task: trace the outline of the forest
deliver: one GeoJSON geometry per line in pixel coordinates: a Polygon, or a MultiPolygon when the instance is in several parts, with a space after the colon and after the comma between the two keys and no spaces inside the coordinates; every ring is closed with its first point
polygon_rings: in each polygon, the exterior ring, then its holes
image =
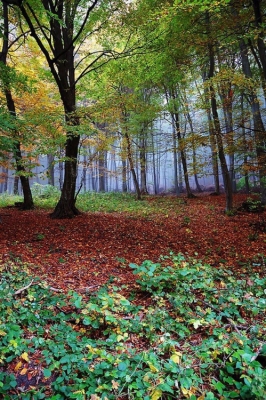
{"type": "Polygon", "coordinates": [[[0,395],[3,399],[154,400],[189,399],[193,400],[266,399],[266,217],[266,1],[261,0],[0,0],[0,367],[0,395]]]}

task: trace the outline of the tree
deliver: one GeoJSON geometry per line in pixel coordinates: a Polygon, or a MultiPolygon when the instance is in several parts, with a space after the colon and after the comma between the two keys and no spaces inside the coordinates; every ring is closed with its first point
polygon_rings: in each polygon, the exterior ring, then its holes
{"type": "Polygon", "coordinates": [[[92,70],[99,67],[99,63],[104,64],[113,55],[112,51],[99,48],[92,40],[93,34],[99,32],[102,27],[106,25],[108,20],[116,10],[118,5],[122,3],[118,0],[93,0],[89,1],[83,0],[66,0],[59,2],[55,0],[37,0],[33,1],[7,0],[2,0],[3,2],[17,7],[27,24],[34,39],[45,57],[53,77],[57,85],[63,105],[67,127],[65,149],[64,180],[60,199],[51,216],[55,218],[70,218],[80,213],[75,206],[76,198],[77,158],[80,138],[79,129],[80,120],[77,110],[77,83],[92,70]]]}
{"type": "MultiPolygon", "coordinates": [[[[9,46],[8,42],[9,34],[9,28],[8,7],[6,3],[3,3],[3,17],[4,23],[3,42],[2,49],[0,55],[0,63],[4,64],[3,65],[1,70],[5,72],[4,76],[4,80],[3,84],[7,107],[11,117],[16,119],[16,109],[14,100],[12,95],[11,86],[11,77],[12,75],[10,69],[7,65],[7,58],[9,46]]],[[[23,164],[23,159],[21,149],[21,144],[19,140],[16,136],[17,127],[15,126],[13,138],[13,151],[14,157],[16,164],[16,169],[21,181],[22,188],[23,192],[23,203],[22,208],[27,210],[32,209],[34,205],[28,176],[25,168],[23,164]]]]}

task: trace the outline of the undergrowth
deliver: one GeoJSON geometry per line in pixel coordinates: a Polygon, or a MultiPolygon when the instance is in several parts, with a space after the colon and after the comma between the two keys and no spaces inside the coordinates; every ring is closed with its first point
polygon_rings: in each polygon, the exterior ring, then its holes
{"type": "Polygon", "coordinates": [[[43,281],[29,276],[25,265],[16,262],[1,264],[0,297],[0,393],[2,399],[49,399],[53,400],[70,399],[95,400],[104,399],[131,400],[186,399],[198,400],[211,399],[266,399],[266,346],[265,341],[266,279],[256,273],[237,277],[228,269],[215,269],[198,261],[172,254],[156,263],[147,260],[141,265],[131,264],[139,286],[136,294],[145,296],[148,305],[137,305],[122,295],[120,288],[110,283],[97,292],[81,295],[75,292],[64,294],[56,292],[43,281]]]}
{"type": "MultiPolygon", "coordinates": [[[[170,198],[165,197],[157,198],[155,202],[151,201],[151,196],[143,196],[143,200],[140,201],[136,200],[136,196],[130,193],[110,192],[106,193],[88,192],[80,193],[77,198],[77,208],[84,212],[104,212],[108,213],[119,212],[119,213],[123,212],[146,216],[144,215],[162,214],[167,215],[168,212],[173,212],[178,213],[180,210],[180,206],[184,206],[184,201],[180,198],[170,198]]],[[[58,201],[60,196],[60,191],[51,185],[42,185],[35,183],[32,188],[32,191],[35,207],[45,209],[50,209],[54,208],[58,201]]],[[[0,207],[5,207],[13,205],[19,201],[23,201],[22,196],[15,196],[5,193],[0,195],[0,207]]]]}

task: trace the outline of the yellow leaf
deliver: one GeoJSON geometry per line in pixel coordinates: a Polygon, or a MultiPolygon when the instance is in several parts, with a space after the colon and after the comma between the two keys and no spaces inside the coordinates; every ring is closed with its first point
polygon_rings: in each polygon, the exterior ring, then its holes
{"type": "Polygon", "coordinates": [[[112,381],[112,388],[116,390],[119,388],[119,383],[113,380],[112,381]]]}
{"type": "Polygon", "coordinates": [[[25,352],[23,353],[22,354],[20,357],[27,362],[29,362],[29,360],[28,353],[25,352]]]}
{"type": "Polygon", "coordinates": [[[1,330],[0,331],[0,336],[5,336],[7,333],[5,331],[1,330]]]}
{"type": "Polygon", "coordinates": [[[189,398],[195,394],[196,390],[197,389],[193,387],[189,389],[187,389],[183,387],[181,387],[181,390],[185,397],[188,398],[189,398]]]}
{"type": "Polygon", "coordinates": [[[152,392],[151,396],[151,400],[158,400],[162,395],[162,391],[160,389],[156,389],[152,392]]]}
{"type": "Polygon", "coordinates": [[[15,367],[14,370],[17,371],[22,367],[22,363],[20,360],[15,367]]]}
{"type": "Polygon", "coordinates": [[[25,375],[27,373],[28,369],[27,368],[23,368],[20,373],[20,375],[25,375]]]}
{"type": "Polygon", "coordinates": [[[149,362],[148,363],[149,367],[152,372],[157,373],[158,371],[158,369],[153,365],[149,362]]]}
{"type": "Polygon", "coordinates": [[[179,352],[175,352],[170,358],[171,360],[178,364],[180,363],[180,357],[183,355],[179,352]]]}

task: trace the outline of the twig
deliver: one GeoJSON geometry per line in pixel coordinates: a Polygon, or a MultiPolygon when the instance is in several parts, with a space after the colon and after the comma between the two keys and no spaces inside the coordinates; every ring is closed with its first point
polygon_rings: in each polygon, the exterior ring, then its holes
{"type": "Polygon", "coordinates": [[[260,353],[262,349],[262,348],[266,343],[266,342],[262,342],[259,348],[252,358],[251,359],[250,361],[253,362],[255,360],[256,360],[260,353]]]}
{"type": "Polygon", "coordinates": [[[17,290],[14,294],[15,295],[17,295],[21,293],[26,290],[33,284],[34,280],[32,280],[29,284],[24,287],[21,287],[23,288],[17,290]]]}
{"type": "Polygon", "coordinates": [[[87,287],[80,288],[78,291],[81,293],[85,293],[91,289],[101,286],[100,284],[96,284],[98,285],[94,285],[87,287]]]}
{"type": "MultiPolygon", "coordinates": [[[[224,315],[224,316],[229,323],[230,326],[233,326],[236,331],[240,336],[241,334],[239,330],[240,329],[245,329],[245,328],[238,325],[234,322],[231,318],[224,315]]],[[[219,310],[214,306],[211,304],[209,304],[209,303],[202,300],[201,299],[202,303],[203,303],[209,307],[210,308],[217,312],[217,313],[221,315],[222,314],[220,310],[219,310]]]]}
{"type": "Polygon", "coordinates": [[[62,292],[62,289],[55,288],[51,286],[49,286],[48,289],[55,292],[62,292]]]}

